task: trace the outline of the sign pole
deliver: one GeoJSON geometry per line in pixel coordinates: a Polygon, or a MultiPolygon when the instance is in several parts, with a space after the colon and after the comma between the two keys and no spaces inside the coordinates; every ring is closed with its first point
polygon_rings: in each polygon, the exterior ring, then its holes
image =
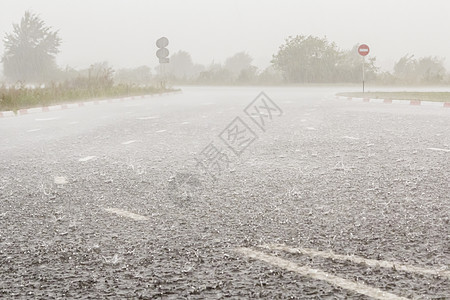
{"type": "Polygon", "coordinates": [[[163,65],[162,63],[158,64],[160,65],[160,88],[163,88],[163,71],[162,67],[163,69],[163,65]]]}
{"type": "Polygon", "coordinates": [[[165,68],[164,64],[161,64],[162,70],[162,88],[165,89],[166,87],[166,79],[165,68]]]}
{"type": "Polygon", "coordinates": [[[362,69],[363,73],[363,77],[362,75],[363,81],[363,94],[365,91],[365,56],[363,56],[363,71],[362,69]]]}
{"type": "Polygon", "coordinates": [[[364,44],[361,44],[358,48],[358,53],[363,57],[362,66],[362,82],[363,94],[365,91],[365,56],[368,55],[370,50],[368,45],[364,44]]]}
{"type": "Polygon", "coordinates": [[[160,86],[163,90],[164,86],[164,74],[163,65],[164,64],[160,63],[160,86]]]}

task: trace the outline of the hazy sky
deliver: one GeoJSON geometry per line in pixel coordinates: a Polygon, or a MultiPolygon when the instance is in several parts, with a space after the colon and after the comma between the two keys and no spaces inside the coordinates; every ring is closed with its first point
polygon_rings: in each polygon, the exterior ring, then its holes
{"type": "MultiPolygon", "coordinates": [[[[239,51],[247,51],[254,59],[254,64],[260,67],[269,66],[272,55],[289,35],[316,35],[336,42],[340,48],[347,49],[358,43],[367,43],[371,48],[371,54],[377,57],[378,65],[386,69],[392,68],[394,61],[408,53],[418,56],[434,55],[446,58],[446,67],[450,71],[450,38],[448,21],[450,17],[450,1],[440,0],[417,1],[353,0],[316,0],[294,1],[280,0],[272,1],[240,0],[194,1],[180,0],[0,0],[0,31],[2,35],[12,30],[12,23],[19,22],[25,11],[30,10],[39,14],[48,25],[59,30],[63,43],[57,61],[60,66],[69,65],[76,68],[84,68],[95,62],[108,61],[116,68],[148,65],[153,67],[157,65],[155,40],[161,36],[166,36],[170,39],[169,50],[173,53],[181,49],[189,52],[196,63],[223,62],[226,58],[239,51]]],[[[0,41],[0,53],[3,53],[3,41],[0,41]]]]}

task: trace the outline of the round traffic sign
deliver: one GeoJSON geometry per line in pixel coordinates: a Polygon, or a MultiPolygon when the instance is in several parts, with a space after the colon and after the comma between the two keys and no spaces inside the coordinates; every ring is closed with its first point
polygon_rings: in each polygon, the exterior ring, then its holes
{"type": "Polygon", "coordinates": [[[157,57],[161,59],[161,58],[165,58],[169,56],[169,50],[166,48],[161,48],[157,50],[156,55],[157,57]]]}
{"type": "Polygon", "coordinates": [[[167,38],[166,37],[163,37],[159,38],[156,42],[156,46],[159,48],[163,48],[168,46],[169,42],[167,38]]]}
{"type": "Polygon", "coordinates": [[[368,55],[370,50],[368,45],[364,44],[361,44],[358,48],[358,52],[361,56],[365,56],[368,55]]]}

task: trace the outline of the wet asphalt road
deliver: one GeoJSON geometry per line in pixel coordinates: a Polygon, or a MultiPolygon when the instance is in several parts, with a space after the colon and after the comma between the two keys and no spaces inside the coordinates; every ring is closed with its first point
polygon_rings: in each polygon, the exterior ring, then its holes
{"type": "Polygon", "coordinates": [[[202,88],[186,87],[181,94],[0,119],[0,298],[11,299],[109,298],[122,299],[220,299],[224,298],[313,299],[372,299],[377,291],[408,299],[449,299],[450,291],[450,222],[450,150],[450,119],[450,109],[342,101],[332,98],[339,88],[202,88]],[[219,136],[236,117],[240,117],[254,134],[254,141],[237,157],[219,136]],[[281,116],[275,111],[272,119],[266,119],[264,131],[242,111],[263,89],[283,112],[281,116]],[[212,149],[211,144],[221,149],[226,158],[207,175],[196,160],[212,149]],[[320,252],[363,258],[359,261],[323,256],[320,252]],[[249,256],[249,251],[270,255],[269,261],[249,256]],[[329,281],[314,277],[311,270],[324,271],[329,281]],[[290,269],[277,259],[288,261],[304,269],[290,269]],[[337,278],[360,284],[359,288],[343,285],[337,278]],[[272,244],[280,244],[296,251],[276,248],[272,244]],[[378,261],[381,265],[370,265],[369,259],[378,261]],[[382,262],[396,262],[384,268],[382,262]]]}

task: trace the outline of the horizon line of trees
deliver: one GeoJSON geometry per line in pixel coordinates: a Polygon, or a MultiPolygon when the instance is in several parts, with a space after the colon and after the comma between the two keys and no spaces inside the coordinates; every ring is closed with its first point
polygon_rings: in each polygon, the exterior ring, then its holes
{"type": "MultiPolygon", "coordinates": [[[[313,83],[356,83],[361,81],[362,73],[362,57],[357,53],[358,44],[349,50],[343,50],[325,37],[321,38],[313,36],[298,35],[288,37],[273,56],[269,67],[260,69],[253,65],[253,58],[247,52],[239,52],[227,58],[223,64],[214,62],[207,66],[194,63],[189,53],[181,50],[170,56],[170,63],[155,68],[155,75],[149,66],[144,66],[114,70],[107,62],[98,62],[83,70],[76,70],[68,66],[64,70],[56,65],[55,58],[58,53],[61,42],[58,31],[52,31],[37,15],[27,11],[19,24],[13,24],[13,31],[4,36],[5,50],[1,58],[6,79],[12,82],[33,83],[56,82],[71,82],[77,86],[99,85],[107,87],[119,83],[142,85],[155,84],[163,79],[174,84],[302,84],[313,83]]],[[[372,56],[366,58],[365,63],[366,81],[384,84],[450,84],[450,76],[444,66],[444,59],[433,56],[417,58],[408,54],[399,59],[394,65],[393,72],[381,72],[376,65],[376,57],[372,56]]]]}

